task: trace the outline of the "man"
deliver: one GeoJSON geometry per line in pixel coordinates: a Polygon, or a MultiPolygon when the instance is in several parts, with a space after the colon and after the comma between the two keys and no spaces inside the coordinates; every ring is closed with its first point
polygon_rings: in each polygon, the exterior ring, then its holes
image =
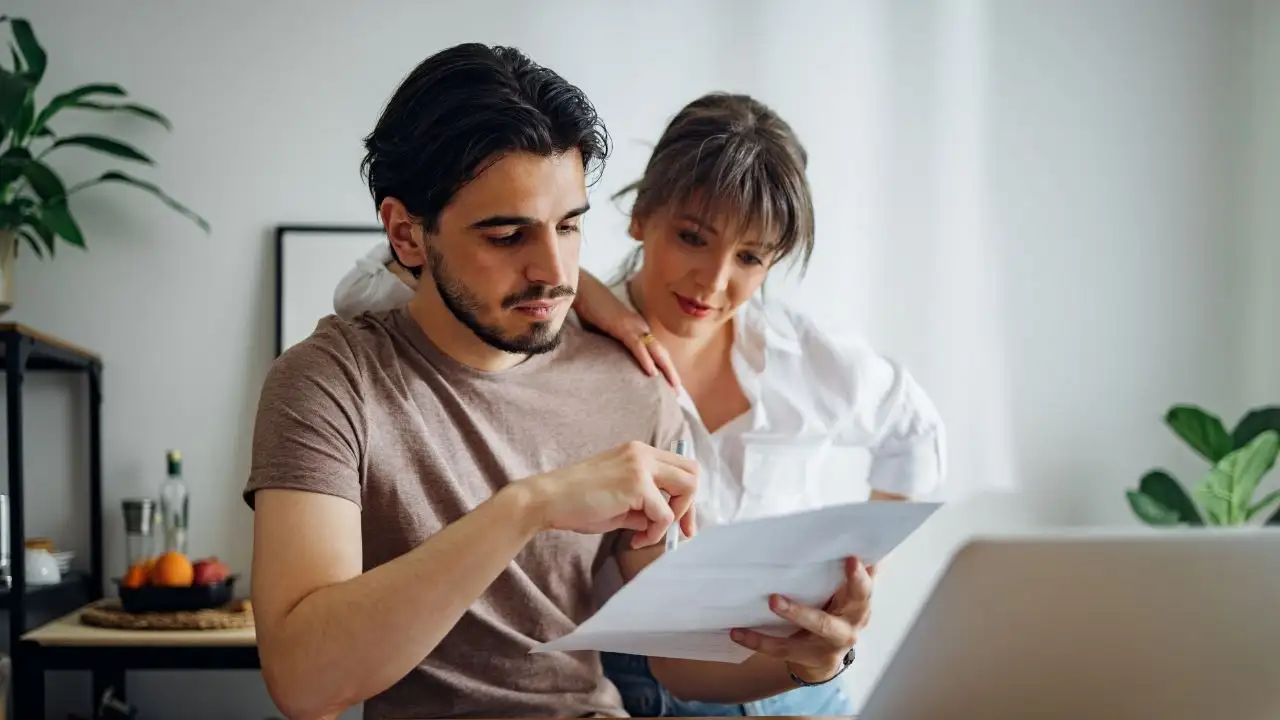
{"type": "MultiPolygon", "coordinates": [[[[582,91],[513,50],[465,44],[429,57],[401,84],[366,143],[365,170],[386,232],[403,265],[420,270],[423,278],[406,308],[343,320],[331,317],[276,361],[261,392],[246,499],[255,510],[253,597],[264,677],[274,700],[290,718],[330,717],[363,700],[366,718],[508,715],[624,716],[618,692],[603,676],[596,653],[529,654],[531,646],[569,633],[592,609],[592,577],[611,553],[628,579],[661,552],[659,541],[674,522],[693,535],[697,466],[666,449],[686,432],[676,397],[662,381],[634,371],[622,345],[563,323],[577,284],[580,223],[587,209],[586,175],[607,156],[607,134],[582,91]]],[[[870,579],[857,567],[827,609],[773,606],[806,630],[784,640],[746,632],[739,641],[762,652],[742,666],[654,659],[654,671],[688,694],[728,702],[759,698],[834,675],[865,613],[870,579]]]]}

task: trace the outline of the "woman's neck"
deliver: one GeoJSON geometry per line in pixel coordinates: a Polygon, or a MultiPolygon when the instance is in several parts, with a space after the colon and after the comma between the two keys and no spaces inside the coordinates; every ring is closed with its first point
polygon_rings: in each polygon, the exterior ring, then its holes
{"type": "MultiPolygon", "coordinates": [[[[704,337],[686,338],[675,336],[650,319],[651,330],[667,350],[686,390],[692,400],[707,431],[713,433],[750,410],[751,404],[739,383],[732,366],[733,319],[725,323],[715,331],[704,337]]],[[[646,317],[643,302],[634,283],[628,283],[627,289],[633,303],[642,316],[646,317]]]]}
{"type": "Polygon", "coordinates": [[[714,377],[731,365],[731,349],[734,330],[733,319],[721,325],[717,330],[702,337],[689,338],[677,336],[664,328],[646,313],[643,296],[634,278],[626,286],[631,301],[641,315],[649,321],[651,331],[668,352],[685,385],[696,384],[700,378],[714,377]]]}

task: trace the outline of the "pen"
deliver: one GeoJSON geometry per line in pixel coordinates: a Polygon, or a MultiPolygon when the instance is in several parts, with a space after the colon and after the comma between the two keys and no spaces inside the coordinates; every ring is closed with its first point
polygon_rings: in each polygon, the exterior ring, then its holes
{"type": "MultiPolygon", "coordinates": [[[[672,552],[677,549],[680,531],[678,521],[670,525],[666,533],[664,552],[672,552]]],[[[686,442],[682,439],[677,439],[673,444],[672,451],[678,455],[682,456],[686,456],[686,442]]]]}

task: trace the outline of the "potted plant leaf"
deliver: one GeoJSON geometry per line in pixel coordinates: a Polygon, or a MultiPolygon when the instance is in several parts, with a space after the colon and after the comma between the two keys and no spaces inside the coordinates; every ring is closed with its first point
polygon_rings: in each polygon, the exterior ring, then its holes
{"type": "Polygon", "coordinates": [[[58,135],[52,122],[66,111],[125,114],[171,129],[170,121],[154,109],[125,100],[127,93],[119,84],[93,82],[55,95],[41,107],[36,103],[36,90],[44,76],[48,58],[27,20],[0,16],[0,24],[7,24],[13,33],[10,49],[11,67],[6,67],[0,58],[0,313],[13,307],[13,269],[20,243],[41,258],[54,256],[58,238],[83,250],[86,246],[85,236],[70,209],[69,201],[75,194],[95,186],[109,183],[129,186],[149,193],[208,232],[209,223],[152,183],[117,169],[69,185],[46,161],[50,154],[72,150],[85,150],[144,165],[154,165],[153,159],[125,142],[99,134],[58,135]]]}
{"type": "Polygon", "coordinates": [[[1139,519],[1151,526],[1241,526],[1261,523],[1280,527],[1280,509],[1272,510],[1280,501],[1280,489],[1255,499],[1263,479],[1273,466],[1280,451],[1280,406],[1261,407],[1248,412],[1229,433],[1220,418],[1194,405],[1176,405],[1167,412],[1165,422],[1188,446],[1210,463],[1211,467],[1189,494],[1171,474],[1162,469],[1153,469],[1141,478],[1138,488],[1126,491],[1130,507],[1139,519]]]}

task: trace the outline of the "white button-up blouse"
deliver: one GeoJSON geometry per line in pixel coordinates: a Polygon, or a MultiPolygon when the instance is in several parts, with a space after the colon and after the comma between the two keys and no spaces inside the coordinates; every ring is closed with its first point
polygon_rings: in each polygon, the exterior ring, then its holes
{"type": "MultiPolygon", "coordinates": [[[[763,301],[758,295],[739,308],[733,319],[732,369],[751,406],[747,412],[709,433],[690,397],[682,388],[681,399],[700,466],[698,517],[701,527],[866,499],[871,490],[918,498],[939,489],[945,474],[945,428],[931,400],[904,367],[876,352],[864,342],[840,341],[819,329],[809,318],[780,303],[763,301]]],[[[633,310],[624,282],[612,287],[615,295],[633,310]]]]}

